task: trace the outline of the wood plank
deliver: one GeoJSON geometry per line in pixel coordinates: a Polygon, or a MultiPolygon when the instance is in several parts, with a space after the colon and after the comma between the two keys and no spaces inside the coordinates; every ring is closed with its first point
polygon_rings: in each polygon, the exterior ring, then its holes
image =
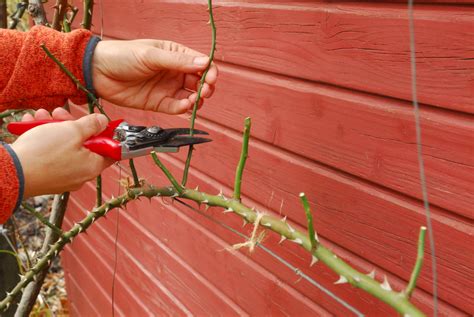
{"type": "MultiPolygon", "coordinates": [[[[65,255],[68,259],[68,265],[67,269],[76,273],[69,276],[69,281],[74,282],[72,287],[76,290],[72,294],[77,306],[82,313],[90,313],[93,317],[92,311],[97,312],[101,316],[111,316],[111,305],[110,296],[107,290],[104,289],[104,285],[99,282],[103,276],[96,275],[92,273],[90,267],[86,267],[77,256],[76,256],[68,249],[69,254],[65,255]],[[80,303],[76,301],[80,299],[80,303]]],[[[121,308],[122,304],[117,303],[116,307],[116,311],[119,316],[124,316],[123,312],[121,308]]]]}
{"type": "MultiPolygon", "coordinates": [[[[296,292],[288,285],[280,281],[263,269],[257,267],[243,257],[233,255],[228,252],[223,252],[226,246],[222,244],[219,239],[208,232],[201,230],[192,223],[185,222],[175,215],[165,214],[159,216],[160,221],[156,221],[157,212],[145,202],[154,217],[154,221],[150,223],[147,229],[153,228],[152,234],[158,238],[207,278],[209,282],[217,286],[239,305],[255,315],[266,315],[270,314],[278,316],[288,315],[304,315],[315,314],[322,316],[329,316],[329,313],[315,303],[311,302],[304,296],[296,292]],[[192,237],[193,243],[189,242],[186,236],[192,237]],[[243,277],[249,283],[242,284],[243,277]],[[285,306],[278,304],[285,302],[285,306]],[[223,262],[228,263],[222,267],[223,262]],[[198,245],[207,246],[202,248],[198,245]]],[[[138,215],[142,209],[136,210],[132,204],[129,210],[135,210],[134,214],[138,215]]],[[[124,214],[122,218],[126,224],[129,216],[124,214]]],[[[81,199],[92,196],[81,194],[81,199]]],[[[92,185],[88,190],[93,190],[92,185]]],[[[188,290],[187,285],[184,290],[188,290]]]]}
{"type": "MultiPolygon", "coordinates": [[[[409,57],[409,37],[406,4],[362,3],[322,3],[306,2],[299,5],[220,1],[215,3],[215,12],[218,30],[218,47],[217,56],[219,60],[291,76],[407,100],[411,100],[411,79],[409,57]]],[[[474,114],[474,83],[472,74],[474,70],[474,38],[470,35],[474,22],[474,8],[427,5],[422,5],[415,10],[418,94],[420,102],[474,114]]],[[[137,5],[133,2],[121,0],[117,1],[104,1],[104,31],[106,35],[119,38],[159,38],[177,41],[204,52],[208,52],[210,32],[206,24],[205,1],[169,1],[147,0],[137,5]]],[[[100,26],[99,15],[96,15],[96,30],[100,26]]]]}
{"type": "MultiPolygon", "coordinates": [[[[182,304],[170,299],[168,291],[156,283],[156,279],[152,279],[140,268],[119,248],[118,251],[118,258],[115,285],[115,307],[121,309],[124,316],[148,316],[154,313],[162,315],[171,314],[178,316],[186,316],[190,312],[182,304]]],[[[111,288],[113,275],[114,255],[114,246],[112,238],[105,237],[99,225],[93,227],[87,236],[80,236],[71,246],[72,257],[79,258],[82,265],[88,267],[94,267],[94,273],[98,282],[111,299],[111,288]]],[[[83,207],[72,199],[68,212],[74,217],[84,217],[83,207]]],[[[111,302],[106,308],[111,312],[111,302]]],[[[88,289],[89,285],[85,283],[84,288],[88,289]]],[[[114,226],[112,220],[107,222],[114,226]]],[[[115,230],[111,230],[111,234],[114,234],[115,230]]],[[[143,248],[138,250],[143,252],[143,248]]]]}
{"type": "MultiPolygon", "coordinates": [[[[128,281],[127,292],[131,291],[140,296],[142,303],[150,309],[148,315],[157,314],[184,314],[173,304],[162,302],[161,298],[166,299],[170,294],[185,308],[184,312],[200,315],[210,314],[215,315],[223,314],[227,316],[245,316],[246,312],[217,290],[203,278],[181,259],[177,257],[157,239],[146,234],[144,229],[130,223],[127,218],[128,208],[127,211],[121,211],[120,228],[124,228],[118,240],[119,264],[116,272],[117,278],[128,281]],[[129,281],[129,276],[134,276],[137,282],[129,281]],[[161,291],[166,288],[166,292],[161,291]]],[[[90,250],[94,245],[94,252],[107,262],[100,264],[108,269],[111,278],[113,258],[111,251],[114,247],[115,235],[115,220],[101,221],[94,228],[94,232],[85,238],[90,250]],[[96,244],[100,244],[100,248],[95,248],[96,244]]],[[[73,208],[68,213],[75,217],[81,218],[85,216],[84,212],[83,199],[79,202],[73,197],[73,208]]],[[[139,316],[144,315],[127,311],[127,315],[139,316]]],[[[84,253],[77,249],[74,244],[74,251],[84,253]]],[[[88,188],[88,194],[94,188],[88,188]]],[[[107,285],[111,283],[103,282],[107,285]]]]}
{"type": "MultiPolygon", "coordinates": [[[[285,209],[293,211],[287,215],[303,226],[306,222],[297,196],[299,192],[304,191],[309,195],[313,205],[313,210],[317,210],[321,228],[321,234],[325,237],[407,280],[410,276],[411,264],[407,263],[407,254],[415,255],[418,227],[425,224],[425,217],[421,204],[369,185],[351,177],[340,174],[290,153],[283,152],[257,141],[251,142],[250,158],[244,179],[244,194],[262,203],[274,195],[276,202],[284,201],[285,209]],[[379,250],[375,254],[372,250],[379,250]]],[[[461,300],[457,294],[459,288],[471,289],[474,295],[474,285],[469,278],[473,273],[474,258],[465,251],[474,243],[472,225],[448,218],[434,208],[433,222],[436,237],[439,275],[444,277],[439,283],[440,297],[466,311],[474,311],[474,301],[461,300]]],[[[194,166],[220,181],[227,186],[233,186],[233,175],[240,151],[240,136],[212,123],[197,126],[210,132],[214,141],[206,145],[205,151],[198,150],[194,160],[194,166]]],[[[122,117],[125,113],[128,120],[149,125],[154,121],[166,126],[187,126],[187,121],[175,116],[160,116],[159,122],[152,114],[141,120],[125,110],[119,110],[122,117]]],[[[419,285],[426,290],[431,290],[429,260],[419,285]]],[[[144,160],[146,170],[151,170],[154,163],[144,160]]],[[[109,107],[108,112],[114,117],[119,114],[109,107]]],[[[183,161],[185,156],[184,150],[178,157],[183,161]]]]}
{"type": "MultiPolygon", "coordinates": [[[[413,108],[409,103],[357,93],[328,86],[290,79],[280,76],[266,74],[224,64],[220,66],[220,80],[215,94],[198,115],[241,132],[244,117],[249,116],[253,119],[252,136],[271,144],[371,181],[416,198],[422,199],[420,187],[413,108]]],[[[473,219],[474,192],[470,189],[474,183],[474,116],[462,115],[423,106],[420,111],[423,148],[430,202],[464,216],[473,219]]]]}
{"type": "MultiPolygon", "coordinates": [[[[283,249],[278,243],[279,237],[272,234],[265,239],[265,244],[280,256],[287,260],[340,297],[359,309],[368,316],[393,316],[397,315],[392,309],[363,292],[351,287],[343,287],[332,285],[338,277],[323,265],[317,265],[309,270],[308,266],[310,259],[306,252],[294,244],[286,243],[283,249]]],[[[165,221],[163,225],[172,228],[178,225],[173,217],[167,222],[166,212],[171,212],[179,214],[184,213],[192,220],[207,228],[225,240],[231,245],[242,241],[220,227],[212,224],[203,217],[199,216],[185,208],[178,211],[172,204],[158,199],[161,204],[150,204],[146,201],[132,204],[127,206],[127,214],[151,230],[156,231],[156,235],[168,238],[164,230],[156,227],[156,218],[159,217],[160,221],[165,221]]],[[[270,270],[279,278],[310,298],[315,302],[322,304],[333,313],[342,314],[342,306],[334,302],[325,294],[321,294],[315,287],[304,282],[296,283],[296,276],[293,271],[288,270],[278,263],[271,257],[258,251],[251,255],[251,260],[270,270]]],[[[323,243],[334,250],[338,254],[360,269],[367,272],[374,269],[374,264],[366,262],[330,243],[323,238],[323,243]]],[[[218,208],[212,208],[207,212],[213,217],[233,227],[237,230],[250,234],[251,228],[241,229],[241,218],[224,215],[218,208]]],[[[190,175],[190,181],[199,181],[200,188],[209,192],[216,192],[224,185],[215,183],[209,184],[206,176],[198,173],[196,176],[194,172],[190,175]]],[[[118,178],[118,171],[109,168],[104,174],[105,186],[109,194],[116,194],[115,183],[114,179],[118,178]]],[[[429,295],[417,288],[414,299],[417,305],[425,311],[430,311],[431,304],[429,295]]],[[[375,266],[379,279],[383,280],[383,274],[388,276],[392,285],[396,289],[402,289],[407,283],[375,266]]],[[[449,316],[464,316],[463,313],[441,302],[440,307],[440,315],[449,316]]],[[[78,193],[82,199],[89,199],[93,205],[91,198],[94,187],[90,185],[90,191],[78,193]]],[[[149,181],[156,184],[166,182],[164,178],[149,175],[149,181]]],[[[208,248],[207,244],[200,247],[197,241],[193,240],[194,248],[208,248]]],[[[255,205],[260,210],[265,210],[265,206],[255,205]]],[[[224,192],[229,193],[228,189],[224,187],[224,192]]],[[[168,167],[175,167],[167,162],[168,167]]],[[[122,177],[126,176],[122,171],[122,177]]],[[[299,227],[293,223],[293,227],[299,227]]],[[[178,246],[170,242],[176,248],[178,246]]],[[[176,202],[174,206],[179,206],[176,202]]],[[[223,264],[227,266],[231,264],[223,264]]]]}

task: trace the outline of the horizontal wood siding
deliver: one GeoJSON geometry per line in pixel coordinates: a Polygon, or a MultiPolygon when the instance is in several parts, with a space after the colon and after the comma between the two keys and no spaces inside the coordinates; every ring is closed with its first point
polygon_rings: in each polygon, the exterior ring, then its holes
{"type": "MultiPolygon", "coordinates": [[[[268,213],[286,215],[293,226],[304,229],[306,222],[298,197],[300,191],[306,192],[314,211],[316,229],[325,244],[357,268],[368,272],[375,268],[380,281],[385,274],[397,291],[405,287],[415,260],[418,230],[426,221],[421,199],[410,81],[409,39],[406,3],[401,1],[353,2],[297,1],[215,1],[218,36],[217,63],[221,72],[216,93],[200,112],[197,127],[210,132],[213,142],[198,147],[194,157],[189,185],[213,193],[231,194],[234,174],[240,151],[243,119],[250,115],[253,120],[250,154],[243,180],[243,201],[268,213]]],[[[321,289],[307,282],[264,252],[230,251],[229,247],[242,239],[208,219],[166,198],[132,202],[120,214],[118,239],[116,239],[117,211],[97,223],[87,234],[76,239],[63,256],[72,311],[75,316],[111,316],[113,276],[115,253],[117,258],[114,298],[115,314],[121,316],[170,315],[273,316],[347,316],[354,314],[321,289]]],[[[474,15],[472,1],[425,1],[416,6],[415,15],[419,97],[424,156],[438,261],[440,312],[442,316],[474,315],[473,194],[474,172],[474,38],[472,34],[474,15]]],[[[204,52],[208,51],[210,38],[204,0],[170,1],[146,0],[140,2],[103,0],[105,37],[118,39],[157,38],[178,41],[204,52]]],[[[392,309],[362,292],[347,285],[333,285],[338,277],[321,264],[309,267],[310,257],[296,245],[285,242],[282,247],[276,234],[267,234],[265,245],[330,291],[369,316],[397,316],[392,309]]],[[[105,102],[107,112],[114,118],[123,118],[132,123],[173,127],[189,125],[187,116],[169,116],[119,108],[105,102]]],[[[70,226],[95,204],[94,185],[88,184],[72,196],[66,226],[70,226]]],[[[431,264],[427,247],[427,258],[414,297],[415,303],[429,314],[432,306],[431,264]]],[[[128,175],[124,161],[123,170],[115,166],[103,173],[105,197],[117,196],[121,190],[117,180],[128,175]]],[[[139,175],[151,183],[161,185],[168,183],[149,157],[136,160],[139,175]]],[[[246,234],[250,234],[251,226],[242,227],[241,219],[211,207],[208,215],[246,234]]],[[[186,152],[161,156],[172,172],[180,177],[186,152]]],[[[95,31],[100,31],[100,11],[96,8],[95,31]]],[[[73,107],[77,116],[85,114],[84,107],[73,107]]]]}

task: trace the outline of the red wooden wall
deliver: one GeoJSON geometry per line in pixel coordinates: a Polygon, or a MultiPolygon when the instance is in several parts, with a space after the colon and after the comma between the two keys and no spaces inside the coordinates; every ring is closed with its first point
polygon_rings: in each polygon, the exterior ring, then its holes
{"type": "MultiPolygon", "coordinates": [[[[305,228],[307,224],[297,194],[303,190],[312,202],[317,228],[323,243],[359,269],[368,272],[375,268],[380,281],[385,273],[396,290],[405,287],[414,263],[418,230],[425,222],[419,182],[415,143],[415,128],[411,103],[408,15],[405,1],[340,2],[326,1],[215,1],[215,14],[218,31],[217,63],[221,71],[216,93],[199,114],[197,127],[211,132],[214,142],[199,147],[194,156],[190,185],[212,193],[230,193],[241,144],[240,132],[246,115],[254,118],[248,167],[244,175],[244,202],[270,213],[287,215],[294,227],[305,228]]],[[[126,210],[120,210],[115,289],[116,316],[175,315],[280,315],[303,316],[351,315],[350,311],[262,251],[249,255],[247,251],[229,252],[227,248],[243,239],[176,203],[154,199],[131,203],[126,210]]],[[[474,35],[474,1],[424,1],[415,8],[418,84],[424,155],[438,260],[440,312],[443,316],[474,315],[473,255],[474,111],[474,35]]],[[[105,37],[120,39],[153,38],[173,40],[205,52],[209,50],[210,36],[205,0],[145,0],[139,1],[103,0],[105,37]]],[[[117,215],[116,210],[68,247],[63,256],[72,311],[75,316],[110,316],[117,215]]],[[[349,285],[332,285],[339,278],[320,263],[309,269],[310,257],[293,243],[278,244],[279,237],[270,233],[263,244],[368,316],[397,315],[392,309],[349,285]]],[[[170,127],[189,125],[187,116],[175,117],[121,109],[107,104],[107,111],[115,118],[126,118],[129,122],[170,127]]],[[[94,185],[90,183],[72,196],[66,226],[84,216],[94,203],[94,185]]],[[[431,285],[430,252],[427,247],[427,259],[413,300],[426,312],[431,313],[431,285]]],[[[137,159],[138,171],[148,182],[165,185],[167,181],[149,158],[137,159]]],[[[119,194],[119,170],[115,167],[104,172],[105,196],[119,194]]],[[[243,228],[239,218],[211,208],[207,214],[245,233],[249,233],[251,226],[243,228]]],[[[163,159],[176,175],[181,175],[185,151],[177,155],[163,155],[163,159]]],[[[96,5],[95,32],[100,30],[100,10],[96,5]]]]}

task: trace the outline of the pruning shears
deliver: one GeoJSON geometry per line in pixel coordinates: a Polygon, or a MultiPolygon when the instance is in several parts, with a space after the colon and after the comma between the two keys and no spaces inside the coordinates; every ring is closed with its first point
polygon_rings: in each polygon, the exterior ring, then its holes
{"type": "MultiPolygon", "coordinates": [[[[165,129],[158,126],[149,126],[151,127],[130,125],[122,119],[118,120],[110,121],[106,129],[98,135],[90,138],[83,145],[93,152],[112,159],[118,161],[146,155],[153,151],[158,152],[165,152],[169,153],[178,152],[180,147],[194,145],[212,141],[211,139],[200,137],[190,136],[190,129],[186,128],[175,128],[165,129]]],[[[47,123],[61,122],[61,120],[36,120],[38,121],[18,122],[13,122],[8,124],[7,128],[9,132],[15,135],[20,135],[33,128],[47,123]]],[[[192,134],[203,135],[209,135],[204,131],[194,129],[192,134]]]]}

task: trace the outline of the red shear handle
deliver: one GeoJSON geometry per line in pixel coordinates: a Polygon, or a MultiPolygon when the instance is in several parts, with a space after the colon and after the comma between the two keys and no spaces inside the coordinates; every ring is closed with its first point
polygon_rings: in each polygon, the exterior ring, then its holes
{"type": "MultiPolygon", "coordinates": [[[[121,161],[121,143],[113,139],[114,131],[124,119],[111,121],[103,132],[96,136],[90,138],[84,143],[84,147],[88,148],[89,150],[105,157],[107,157],[117,161],[121,161]]],[[[44,124],[62,122],[61,120],[36,120],[38,121],[16,122],[9,123],[7,127],[9,132],[16,135],[20,135],[31,129],[44,124]]]]}
{"type": "Polygon", "coordinates": [[[84,147],[85,147],[91,151],[100,155],[106,157],[110,158],[116,161],[120,161],[122,159],[121,155],[122,150],[121,143],[117,141],[107,137],[100,136],[96,136],[89,139],[84,143],[84,147]]]}
{"type": "Polygon", "coordinates": [[[63,120],[37,120],[35,121],[17,122],[13,122],[9,124],[8,123],[7,129],[10,133],[16,135],[20,135],[26,132],[31,129],[44,124],[51,123],[60,122],[63,120]]]}

